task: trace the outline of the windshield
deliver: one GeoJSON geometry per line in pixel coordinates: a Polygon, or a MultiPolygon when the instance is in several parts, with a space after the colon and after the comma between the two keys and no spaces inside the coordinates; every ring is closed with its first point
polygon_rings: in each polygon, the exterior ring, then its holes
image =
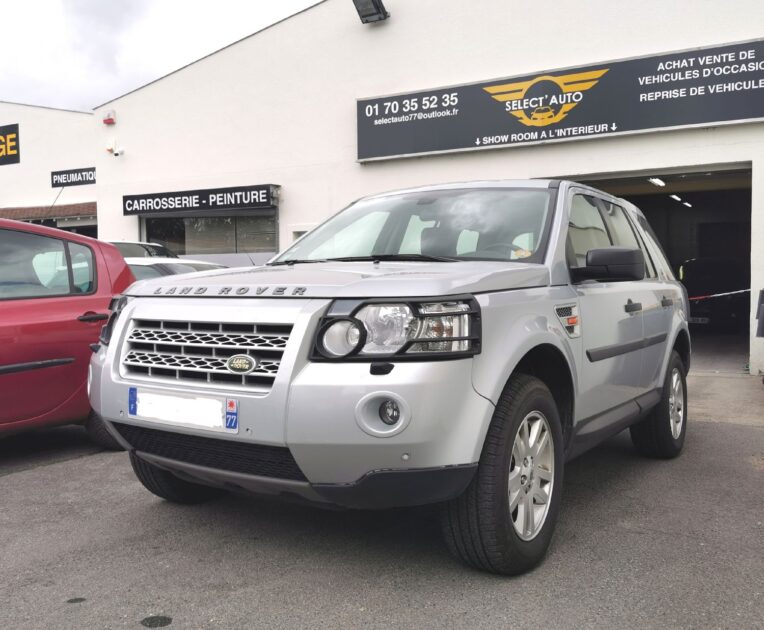
{"type": "Polygon", "coordinates": [[[165,266],[175,274],[181,274],[199,271],[206,271],[226,268],[224,266],[211,263],[206,263],[186,262],[184,261],[180,263],[166,263],[165,266]]]}
{"type": "Polygon", "coordinates": [[[350,206],[308,234],[279,257],[274,263],[283,264],[293,261],[315,261],[348,258],[370,258],[424,260],[486,260],[542,262],[550,220],[551,195],[549,189],[459,189],[398,194],[362,200],[350,206]]]}
{"type": "Polygon", "coordinates": [[[161,270],[153,266],[145,265],[129,265],[130,268],[136,280],[153,279],[165,275],[161,270]]]}

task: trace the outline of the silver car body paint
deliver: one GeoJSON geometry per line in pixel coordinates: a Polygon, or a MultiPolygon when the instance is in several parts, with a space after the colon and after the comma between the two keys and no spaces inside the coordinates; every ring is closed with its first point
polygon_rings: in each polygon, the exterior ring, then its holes
{"type": "MultiPolygon", "coordinates": [[[[518,363],[534,348],[550,345],[565,359],[574,387],[573,433],[600,430],[609,411],[661,388],[670,351],[678,335],[687,329],[687,301],[679,283],[661,272],[658,278],[632,282],[588,282],[571,285],[565,253],[570,198],[577,191],[619,204],[635,217],[640,213],[633,205],[593,189],[564,181],[557,183],[559,191],[544,264],[480,261],[443,263],[413,262],[333,262],[216,271],[137,282],[125,293],[133,298],[121,313],[108,346],[102,347],[92,358],[91,402],[94,409],[107,421],[147,427],[209,437],[209,431],[188,426],[170,427],[128,417],[128,387],[161,393],[235,396],[239,405],[239,433],[213,437],[257,444],[287,446],[311,484],[352,484],[371,471],[423,469],[477,463],[495,406],[518,363]],[[473,357],[446,361],[399,362],[389,374],[370,375],[369,363],[316,363],[309,360],[319,321],[336,298],[373,298],[442,297],[474,294],[482,311],[482,351],[473,357]],[[125,339],[133,321],[146,319],[204,322],[293,324],[273,386],[265,393],[217,384],[194,384],[125,374],[121,362],[125,339]],[[390,393],[404,400],[410,414],[405,429],[386,438],[363,431],[356,418],[359,400],[376,393],[390,393]],[[587,359],[587,350],[625,344],[664,335],[662,342],[595,362],[587,359]],[[570,336],[554,310],[563,304],[576,307],[580,316],[580,336],[570,336]],[[643,304],[638,314],[624,312],[628,299],[643,304]],[[661,306],[670,299],[671,309],[661,306]]],[[[146,456],[146,460],[207,483],[235,483],[241,487],[265,492],[257,479],[146,456]]],[[[414,189],[419,191],[474,187],[550,187],[548,180],[463,183],[414,189]]],[[[309,489],[303,487],[302,495],[312,499],[309,489]]]]}

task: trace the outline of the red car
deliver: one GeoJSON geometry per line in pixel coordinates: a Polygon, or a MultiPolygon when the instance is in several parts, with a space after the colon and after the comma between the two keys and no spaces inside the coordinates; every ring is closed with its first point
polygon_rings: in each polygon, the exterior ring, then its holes
{"type": "Polygon", "coordinates": [[[134,282],[133,275],[116,247],[110,244],[56,229],[9,220],[0,219],[0,435],[56,424],[84,423],[91,437],[101,445],[114,448],[115,444],[97,417],[91,414],[87,389],[87,376],[92,344],[97,343],[101,329],[108,319],[110,300],[134,282]]]}

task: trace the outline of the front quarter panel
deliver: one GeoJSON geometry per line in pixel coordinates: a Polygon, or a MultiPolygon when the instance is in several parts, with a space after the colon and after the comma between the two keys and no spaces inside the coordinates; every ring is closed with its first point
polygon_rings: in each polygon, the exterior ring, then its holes
{"type": "Polygon", "coordinates": [[[582,354],[581,339],[569,337],[563,328],[554,310],[556,306],[577,304],[577,295],[568,285],[478,295],[477,298],[482,310],[482,324],[483,330],[482,353],[474,358],[473,385],[476,391],[496,404],[510,376],[523,357],[535,347],[546,344],[553,346],[565,357],[571,372],[574,385],[578,382],[577,376],[582,354]]]}

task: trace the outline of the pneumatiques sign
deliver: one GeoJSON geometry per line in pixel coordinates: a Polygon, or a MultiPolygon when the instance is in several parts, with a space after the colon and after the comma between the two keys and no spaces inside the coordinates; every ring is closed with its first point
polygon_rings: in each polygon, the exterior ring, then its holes
{"type": "Polygon", "coordinates": [[[384,97],[357,100],[358,161],[443,152],[473,150],[583,139],[677,128],[759,121],[764,120],[764,39],[748,42],[591,65],[384,97]]]}
{"type": "Polygon", "coordinates": [[[19,124],[10,124],[8,125],[0,126],[0,165],[13,164],[20,162],[19,124]]]}
{"type": "Polygon", "coordinates": [[[51,184],[53,188],[70,186],[96,184],[96,171],[95,167],[87,167],[89,168],[72,169],[60,171],[55,171],[51,172],[51,184]]]}
{"type": "Polygon", "coordinates": [[[123,216],[208,216],[248,210],[271,209],[276,207],[276,192],[278,186],[267,184],[214,189],[206,189],[172,192],[164,192],[123,196],[123,216]]]}

